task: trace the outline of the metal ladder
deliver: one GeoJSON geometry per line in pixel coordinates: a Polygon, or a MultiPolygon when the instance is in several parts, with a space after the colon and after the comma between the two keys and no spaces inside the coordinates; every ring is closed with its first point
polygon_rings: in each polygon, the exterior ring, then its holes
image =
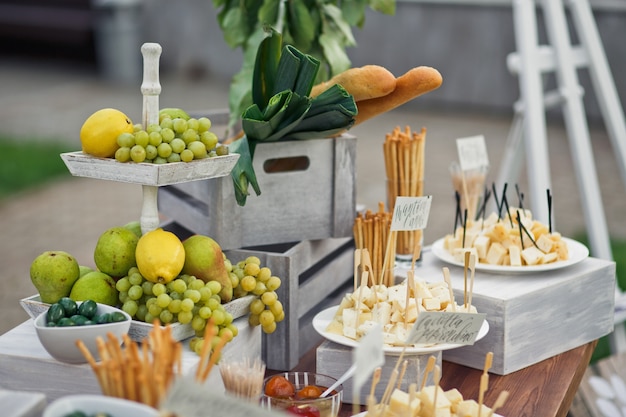
{"type": "MultiPolygon", "coordinates": [[[[534,217],[546,223],[549,217],[546,192],[551,187],[545,114],[546,109],[561,105],[578,183],[582,198],[582,207],[592,255],[599,258],[609,260],[613,258],[592,150],[582,97],[583,92],[578,80],[577,69],[584,68],[588,69],[606,127],[615,153],[622,178],[626,185],[626,124],[623,111],[609,67],[588,0],[517,0],[513,0],[513,15],[517,51],[508,55],[507,64],[510,71],[518,75],[520,90],[520,99],[514,106],[515,114],[503,157],[497,184],[514,183],[519,175],[520,165],[519,152],[526,152],[531,207],[534,217]],[[550,45],[538,45],[536,12],[539,5],[542,9],[550,45]],[[544,92],[541,76],[550,72],[555,72],[558,88],[554,91],[544,92]],[[580,45],[572,46],[566,19],[566,8],[569,9],[573,24],[580,40],[580,45]]],[[[626,352],[626,331],[623,324],[626,320],[626,294],[616,287],[616,300],[615,329],[610,338],[612,352],[626,352]]]]}

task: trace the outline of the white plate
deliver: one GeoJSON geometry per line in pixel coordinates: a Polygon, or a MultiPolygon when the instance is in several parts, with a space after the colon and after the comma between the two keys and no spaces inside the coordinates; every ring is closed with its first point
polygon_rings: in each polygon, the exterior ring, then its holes
{"type": "MultiPolygon", "coordinates": [[[[360,413],[359,413],[352,416],[353,417],[365,417],[367,415],[367,411],[365,411],[360,413]]],[[[504,417],[498,414],[493,414],[493,417],[504,417]]]]}
{"type": "MultiPolygon", "coordinates": [[[[561,238],[567,243],[569,254],[569,259],[563,261],[559,261],[541,265],[527,266],[511,266],[495,265],[480,263],[476,263],[476,270],[486,272],[510,274],[520,274],[541,272],[565,268],[581,262],[589,256],[589,251],[587,247],[581,243],[571,239],[565,238],[561,238]]],[[[431,250],[435,256],[446,263],[463,267],[463,262],[456,260],[450,252],[444,248],[444,239],[442,238],[433,243],[431,250]]]]}
{"type": "Polygon", "coordinates": [[[160,412],[153,408],[138,402],[117,398],[100,395],[84,395],[79,394],[62,397],[52,402],[44,411],[42,417],[62,417],[74,411],[82,411],[89,415],[99,412],[107,413],[114,416],[153,417],[158,417],[160,412]]]}
{"type": "MultiPolygon", "coordinates": [[[[326,329],[334,317],[339,306],[332,306],[316,314],[313,320],[313,326],[316,331],[325,338],[333,342],[350,347],[354,347],[358,346],[359,341],[335,333],[325,332],[326,329]]],[[[383,352],[394,355],[400,355],[403,351],[407,354],[423,354],[432,353],[457,348],[463,346],[459,344],[437,344],[425,346],[409,346],[405,348],[398,346],[383,345],[383,352]]],[[[476,342],[481,339],[488,333],[489,325],[485,319],[476,338],[476,342]]]]}

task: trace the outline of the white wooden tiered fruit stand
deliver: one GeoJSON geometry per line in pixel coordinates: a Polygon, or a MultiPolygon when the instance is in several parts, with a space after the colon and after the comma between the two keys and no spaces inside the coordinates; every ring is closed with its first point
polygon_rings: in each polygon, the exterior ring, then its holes
{"type": "MultiPolygon", "coordinates": [[[[89,365],[70,365],[56,361],[48,354],[38,341],[32,322],[28,320],[5,334],[0,342],[0,360],[3,364],[0,374],[0,390],[5,389],[27,392],[43,393],[49,402],[62,396],[75,393],[100,394],[100,389],[89,365]],[[59,375],[63,375],[63,384],[58,383],[59,375]]],[[[157,197],[159,187],[184,182],[228,176],[238,159],[238,153],[187,162],[162,164],[140,163],[122,163],[111,158],[98,158],[78,152],[63,153],[61,156],[72,175],[138,184],[143,187],[143,203],[140,221],[143,234],[160,227],[157,197]]],[[[260,327],[251,328],[248,324],[247,316],[253,295],[231,301],[224,305],[225,310],[231,313],[239,330],[237,338],[226,346],[224,354],[261,356],[262,337],[260,327]]],[[[143,127],[159,121],[159,96],[161,89],[159,82],[159,58],[162,50],[160,44],[146,43],[140,48],[144,59],[144,79],[140,89],[143,95],[143,127]]],[[[32,318],[49,308],[37,295],[21,300],[21,304],[32,318]]],[[[130,337],[137,341],[143,341],[153,325],[133,320],[129,333],[130,337]]],[[[189,349],[188,343],[183,342],[183,369],[190,373],[197,365],[199,357],[189,349]]],[[[195,333],[189,324],[173,323],[171,336],[182,342],[195,333]]],[[[207,383],[222,383],[218,373],[213,372],[207,383]]],[[[41,406],[40,397],[34,398],[32,411],[41,406]]]]}

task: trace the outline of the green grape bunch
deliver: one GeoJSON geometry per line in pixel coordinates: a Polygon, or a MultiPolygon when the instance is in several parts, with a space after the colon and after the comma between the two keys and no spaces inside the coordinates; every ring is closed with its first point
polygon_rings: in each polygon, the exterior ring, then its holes
{"type": "Polygon", "coordinates": [[[150,125],[145,128],[140,124],[136,124],[133,133],[126,132],[121,134],[117,137],[117,143],[119,147],[115,154],[115,159],[120,162],[134,162],[139,163],[144,162],[158,164],[181,162],[187,162],[229,154],[228,147],[219,143],[217,135],[210,130],[212,125],[211,121],[208,117],[192,118],[173,117],[163,112],[159,118],[159,123],[150,125]]]}
{"type": "Polygon", "coordinates": [[[190,340],[190,347],[199,354],[201,347],[201,343],[197,343],[198,339],[202,339],[207,324],[210,320],[218,329],[214,343],[225,337],[227,342],[231,341],[238,335],[238,329],[234,323],[234,319],[231,313],[226,311],[219,295],[222,288],[220,283],[216,281],[205,282],[191,275],[182,274],[167,284],[150,282],[141,275],[137,267],[132,267],[126,276],[119,279],[116,284],[122,309],[134,319],[151,324],[157,319],[163,325],[176,323],[190,324],[195,333],[195,337],[190,340]]]}
{"type": "Polygon", "coordinates": [[[260,325],[264,333],[269,334],[273,333],[276,329],[278,323],[284,320],[285,316],[283,305],[279,299],[276,290],[281,286],[281,279],[273,274],[269,267],[265,266],[261,266],[261,262],[259,258],[255,256],[250,256],[245,259],[234,264],[229,261],[226,264],[227,269],[233,285],[235,298],[239,298],[251,294],[258,296],[250,303],[249,324],[254,327],[260,325]]]}

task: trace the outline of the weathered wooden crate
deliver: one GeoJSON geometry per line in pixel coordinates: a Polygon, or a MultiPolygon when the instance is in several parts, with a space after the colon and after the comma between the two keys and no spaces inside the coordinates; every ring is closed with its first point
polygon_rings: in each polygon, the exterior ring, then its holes
{"type": "MultiPolygon", "coordinates": [[[[488,334],[473,345],[445,351],[442,359],[483,370],[485,356],[489,351],[493,352],[493,364],[490,372],[501,375],[506,375],[609,334],[613,330],[615,295],[615,263],[591,257],[575,265],[566,268],[530,274],[519,274],[509,275],[476,271],[472,303],[481,313],[485,313],[490,326],[488,334]]],[[[425,252],[421,267],[416,271],[419,277],[429,280],[442,280],[442,266],[449,266],[437,260],[432,253],[425,252]]],[[[450,266],[455,297],[459,303],[463,301],[463,268],[450,266]]]]}
{"type": "MultiPolygon", "coordinates": [[[[338,305],[345,293],[353,288],[354,247],[353,238],[330,238],[239,249],[224,250],[225,254],[231,262],[237,262],[251,256],[258,256],[263,266],[270,267],[272,274],[281,278],[283,284],[277,289],[278,299],[282,302],[285,312],[285,319],[279,323],[275,332],[269,335],[263,334],[263,358],[268,368],[275,370],[289,370],[296,366],[303,354],[321,342],[323,338],[315,330],[312,323],[314,316],[319,312],[333,305],[338,305]]],[[[169,223],[165,228],[184,238],[194,233],[176,223],[169,223]]]]}
{"type": "Polygon", "coordinates": [[[190,182],[160,187],[158,194],[158,202],[160,213],[194,232],[210,236],[227,249],[318,239],[351,237],[356,207],[356,140],[354,136],[344,135],[336,138],[262,143],[256,146],[253,163],[262,195],[256,196],[252,189],[245,206],[239,206],[235,199],[233,182],[230,176],[190,182]]]}

